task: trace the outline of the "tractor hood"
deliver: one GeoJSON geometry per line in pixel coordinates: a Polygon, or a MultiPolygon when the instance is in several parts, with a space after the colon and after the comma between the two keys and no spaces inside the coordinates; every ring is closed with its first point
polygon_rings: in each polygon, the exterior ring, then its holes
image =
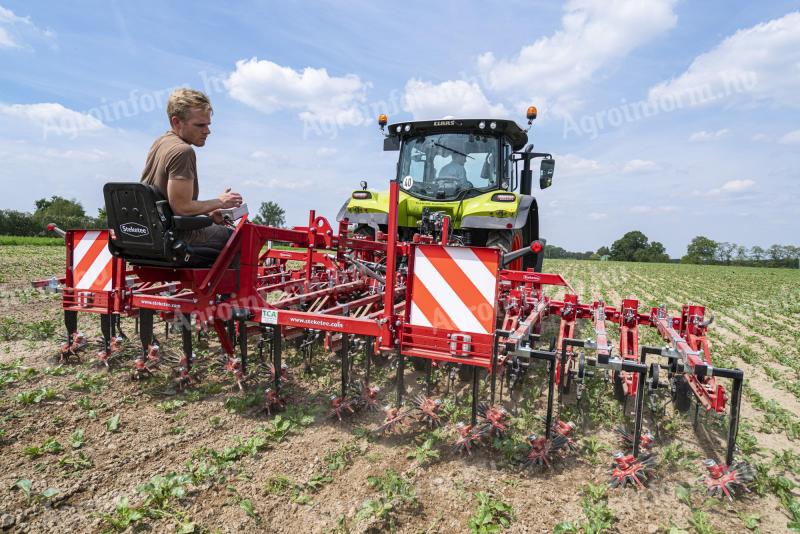
{"type": "MultiPolygon", "coordinates": [[[[520,228],[525,224],[527,212],[533,201],[533,197],[499,190],[494,190],[460,201],[443,201],[419,199],[400,190],[398,200],[398,226],[415,228],[422,215],[423,209],[427,208],[432,212],[442,212],[450,216],[453,228],[493,228],[497,229],[520,228]]],[[[348,219],[350,223],[367,225],[373,227],[388,224],[389,198],[389,191],[354,191],[353,195],[369,198],[349,198],[342,207],[337,216],[337,221],[348,219]]]]}

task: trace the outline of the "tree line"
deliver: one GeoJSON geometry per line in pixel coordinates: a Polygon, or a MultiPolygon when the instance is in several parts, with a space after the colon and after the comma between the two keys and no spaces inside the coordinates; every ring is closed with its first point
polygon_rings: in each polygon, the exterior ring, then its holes
{"type": "Polygon", "coordinates": [[[798,268],[800,260],[800,247],[792,245],[786,245],[774,244],[766,248],[758,246],[749,247],[729,242],[717,242],[705,236],[696,236],[687,247],[687,254],[681,258],[681,263],[773,267],[781,267],[798,268]]]}
{"type": "Polygon", "coordinates": [[[612,243],[611,247],[603,246],[596,251],[576,252],[567,251],[561,247],[547,244],[545,248],[545,258],[557,259],[603,260],[664,263],[675,262],[691,264],[700,264],[800,268],[800,246],[774,244],[766,248],[759,246],[748,247],[731,242],[717,242],[705,236],[698,236],[692,239],[688,246],[686,255],[679,259],[670,259],[663,244],[657,241],[649,241],[646,235],[639,231],[631,231],[612,243]]]}
{"type": "Polygon", "coordinates": [[[87,214],[79,202],[58,196],[54,196],[49,199],[40,199],[35,202],[35,209],[33,213],[13,210],[0,210],[0,235],[25,236],[32,236],[41,235],[45,232],[47,223],[53,223],[62,228],[67,229],[81,228],[86,229],[100,229],[108,226],[104,209],[100,209],[96,217],[87,214]]]}
{"type": "MultiPolygon", "coordinates": [[[[107,219],[104,207],[100,208],[96,217],[87,214],[80,202],[53,195],[50,199],[40,199],[35,202],[35,209],[32,213],[13,210],[0,210],[0,235],[17,236],[32,236],[43,235],[46,231],[47,224],[52,223],[63,229],[102,229],[107,228],[107,219]]],[[[251,219],[258,224],[264,224],[272,226],[282,226],[285,222],[285,210],[273,201],[262,202],[257,214],[251,215],[251,219]]]]}

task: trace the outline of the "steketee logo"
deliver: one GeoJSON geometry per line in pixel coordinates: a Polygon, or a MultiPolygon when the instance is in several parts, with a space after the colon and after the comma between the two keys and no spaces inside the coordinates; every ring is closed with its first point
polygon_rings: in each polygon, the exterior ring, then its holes
{"type": "Polygon", "coordinates": [[[132,237],[143,237],[149,235],[149,229],[145,226],[141,224],[133,222],[119,224],[120,231],[125,234],[132,237]]]}

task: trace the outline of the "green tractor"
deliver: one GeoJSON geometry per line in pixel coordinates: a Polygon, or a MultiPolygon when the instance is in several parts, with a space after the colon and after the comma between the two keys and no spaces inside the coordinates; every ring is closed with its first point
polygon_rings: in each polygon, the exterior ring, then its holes
{"type": "MultiPolygon", "coordinates": [[[[411,121],[389,125],[386,133],[386,115],[379,116],[379,124],[385,136],[384,150],[399,151],[396,176],[400,187],[398,211],[398,224],[400,239],[410,241],[415,233],[438,236],[445,216],[449,218],[450,241],[465,245],[496,247],[508,252],[528,245],[540,239],[537,201],[531,194],[532,179],[531,160],[543,157],[540,166],[540,189],[551,186],[555,162],[550,154],[533,152],[527,133],[536,115],[536,109],[532,107],[528,109],[528,129],[524,130],[513,121],[490,119],[449,119],[433,121],[411,121]]],[[[361,182],[361,189],[353,192],[338,213],[337,221],[348,220],[354,233],[373,239],[387,230],[389,207],[389,192],[369,190],[366,182],[361,182]]],[[[541,273],[544,251],[537,254],[528,254],[510,266],[516,269],[533,269],[541,273]]]]}

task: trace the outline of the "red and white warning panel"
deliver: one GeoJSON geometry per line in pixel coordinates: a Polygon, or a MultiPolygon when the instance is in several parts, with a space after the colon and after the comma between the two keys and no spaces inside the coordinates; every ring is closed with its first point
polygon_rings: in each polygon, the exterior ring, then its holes
{"type": "Polygon", "coordinates": [[[482,334],[490,334],[494,332],[496,312],[497,276],[500,259],[498,249],[429,245],[420,245],[415,247],[411,285],[409,324],[454,332],[466,332],[482,334]]]}
{"type": "Polygon", "coordinates": [[[72,261],[73,283],[74,289],[96,291],[110,291],[112,287],[112,263],[113,257],[108,249],[108,231],[81,231],[72,232],[72,246],[73,252],[72,261]]]}

